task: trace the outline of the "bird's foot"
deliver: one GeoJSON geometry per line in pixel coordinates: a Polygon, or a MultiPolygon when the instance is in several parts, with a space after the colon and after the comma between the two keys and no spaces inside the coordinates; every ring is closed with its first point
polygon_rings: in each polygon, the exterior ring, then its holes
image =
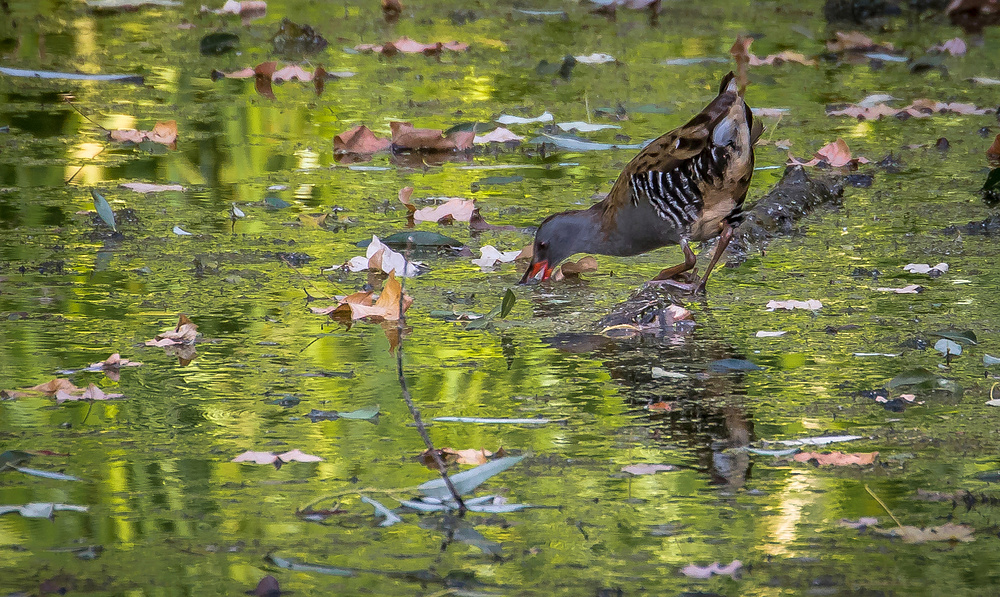
{"type": "Polygon", "coordinates": [[[670,289],[676,289],[686,293],[698,295],[705,293],[705,281],[696,275],[697,272],[689,271],[665,279],[655,278],[645,283],[646,286],[653,286],[666,287],[670,289]]]}

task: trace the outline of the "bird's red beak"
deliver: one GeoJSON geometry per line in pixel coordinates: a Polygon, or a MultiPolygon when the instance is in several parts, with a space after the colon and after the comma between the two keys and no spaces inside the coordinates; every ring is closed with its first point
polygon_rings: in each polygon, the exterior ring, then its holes
{"type": "Polygon", "coordinates": [[[549,263],[546,259],[545,260],[530,264],[521,280],[520,280],[519,284],[527,284],[529,281],[534,280],[541,274],[541,280],[548,280],[553,270],[549,265],[549,263]]]}

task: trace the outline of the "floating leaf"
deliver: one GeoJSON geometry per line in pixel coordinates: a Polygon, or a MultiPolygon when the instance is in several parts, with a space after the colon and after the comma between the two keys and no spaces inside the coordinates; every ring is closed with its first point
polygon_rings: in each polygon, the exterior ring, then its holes
{"type": "Polygon", "coordinates": [[[677,467],[673,465],[655,464],[637,464],[624,467],[620,470],[635,475],[653,474],[658,472],[671,471],[677,470],[677,467]]]}
{"type": "Polygon", "coordinates": [[[91,190],[94,206],[99,216],[113,231],[117,231],[115,219],[113,210],[107,200],[95,190],[91,190]]]}
{"type": "Polygon", "coordinates": [[[947,331],[933,332],[932,335],[947,339],[957,343],[975,345],[978,343],[977,337],[973,331],[969,330],[965,330],[963,331],[947,331]]]}
{"type": "Polygon", "coordinates": [[[935,343],[934,348],[944,356],[957,356],[961,355],[962,351],[961,345],[951,340],[944,338],[942,338],[935,343]]]}
{"type": "Polygon", "coordinates": [[[293,571],[312,572],[336,576],[350,577],[356,574],[350,570],[320,565],[299,563],[293,560],[283,558],[270,554],[264,558],[278,567],[293,571]]]}
{"type": "Polygon", "coordinates": [[[805,462],[814,461],[821,466],[829,465],[838,466],[859,465],[863,466],[873,464],[879,452],[863,453],[844,453],[836,451],[830,453],[808,452],[801,452],[794,455],[793,460],[799,462],[805,462]]]}
{"type": "Polygon", "coordinates": [[[894,388],[913,385],[918,385],[938,380],[941,377],[922,368],[915,368],[900,374],[888,382],[886,386],[889,390],[894,388]]]}
{"type": "MultiPolygon", "coordinates": [[[[460,495],[464,495],[472,492],[480,485],[493,476],[508,469],[523,460],[525,455],[501,458],[455,475],[450,475],[450,480],[460,495]]],[[[416,487],[423,495],[443,499],[451,497],[450,492],[442,479],[434,479],[416,487]]]]}
{"type": "Polygon", "coordinates": [[[501,318],[506,318],[513,308],[516,302],[517,298],[514,292],[508,288],[505,293],[502,301],[500,315],[501,318]]]}
{"type": "Polygon", "coordinates": [[[994,357],[984,353],[983,360],[985,366],[991,366],[1000,364],[1000,358],[994,357]]]}
{"type": "Polygon", "coordinates": [[[361,420],[370,420],[378,417],[380,410],[379,406],[375,404],[375,406],[363,408],[347,412],[339,412],[338,414],[340,418],[361,420]]]}

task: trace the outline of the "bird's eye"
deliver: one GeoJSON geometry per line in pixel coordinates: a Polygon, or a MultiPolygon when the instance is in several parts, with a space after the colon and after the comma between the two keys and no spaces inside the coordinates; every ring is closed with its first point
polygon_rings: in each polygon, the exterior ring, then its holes
{"type": "Polygon", "coordinates": [[[546,242],[540,242],[538,245],[539,249],[543,250],[547,249],[548,245],[548,243],[546,242]]]}

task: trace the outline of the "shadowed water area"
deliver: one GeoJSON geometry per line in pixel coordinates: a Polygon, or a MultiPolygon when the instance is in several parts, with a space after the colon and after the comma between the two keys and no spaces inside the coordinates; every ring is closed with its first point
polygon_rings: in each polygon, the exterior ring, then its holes
{"type": "Polygon", "coordinates": [[[270,1],[259,19],[199,12],[200,0],[123,12],[92,9],[83,2],[6,0],[0,8],[0,67],[142,76],[142,84],[0,76],[0,390],[0,453],[0,481],[0,507],[50,502],[85,507],[46,515],[0,514],[0,594],[241,595],[269,573],[294,594],[389,595],[988,595],[1000,582],[997,406],[988,406],[1000,353],[997,240],[961,228],[995,213],[979,193],[991,169],[986,152],[997,134],[998,87],[969,79],[1000,76],[1000,31],[967,36],[939,12],[911,12],[859,24],[827,22],[821,2],[665,2],[655,24],[646,11],[619,8],[614,21],[575,3],[501,4],[406,1],[397,23],[387,23],[377,2],[270,1]],[[599,270],[561,281],[517,287],[525,262],[482,269],[470,262],[484,245],[519,251],[546,215],[588,206],[604,195],[636,148],[570,149],[550,139],[571,137],[553,124],[580,121],[619,127],[572,134],[590,143],[639,145],[685,123],[715,97],[720,79],[735,67],[728,50],[741,33],[756,37],[750,51],[761,58],[790,49],[813,62],[750,66],[746,103],[766,110],[748,207],[779,183],[790,153],[803,160],[838,137],[871,163],[826,172],[845,187],[840,203],[821,207],[732,267],[717,268],[704,298],[684,299],[695,323],[641,334],[625,325],[608,332],[598,323],[663,268],[683,260],[677,246],[630,258],[598,256],[599,270]],[[475,231],[466,223],[416,223],[415,230],[442,233],[472,250],[415,249],[427,271],[404,281],[413,306],[406,312],[402,359],[407,383],[437,448],[499,450],[527,457],[475,490],[537,508],[456,516],[401,511],[402,522],[383,528],[362,494],[394,509],[437,474],[417,459],[424,446],[401,395],[391,343],[396,322],[343,324],[310,310],[357,291],[382,288],[384,275],[340,268],[365,250],[357,242],[408,230],[407,210],[397,197],[408,186],[418,209],[452,196],[474,200],[486,222],[510,229],[475,231]],[[384,138],[394,120],[439,130],[474,122],[483,135],[501,114],[532,118],[548,111],[553,122],[507,125],[523,143],[484,144],[448,155],[381,152],[365,157],[335,155],[333,137],[363,123],[384,138]],[[989,113],[947,112],[866,120],[826,113],[878,93],[899,109],[920,98],[975,105],[989,113]],[[802,451],[877,453],[873,464],[839,466],[795,461],[777,441],[826,436],[860,437],[802,451]],[[334,73],[319,94],[313,82],[213,78],[271,60],[334,73]],[[22,391],[59,377],[123,396],[105,401],[65,401],[22,391]],[[353,49],[405,36],[423,42],[463,42],[468,50],[386,56],[353,49]],[[181,312],[199,327],[194,355],[143,344],[177,324],[181,312]],[[176,146],[109,141],[109,129],[149,129],[176,120],[176,146]],[[312,26],[328,46],[277,49],[272,40],[284,19],[312,26]],[[896,52],[836,53],[824,45],[836,32],[860,30],[896,52]],[[907,541],[892,529],[946,525],[967,525],[971,540],[907,541]],[[273,466],[231,461],[246,450],[282,453],[297,449],[323,460],[273,466]],[[488,313],[501,305],[507,288],[517,297],[509,315],[469,329],[446,312],[488,313]],[[143,364],[112,374],[80,370],[114,353],[143,364]],[[201,39],[215,31],[238,35],[235,51],[201,53],[201,39]],[[739,571],[700,579],[681,573],[688,566],[738,561],[739,571]],[[543,425],[431,421],[436,416],[544,419],[543,425]],[[313,420],[309,413],[378,408],[378,418],[313,420]],[[767,310],[769,300],[821,300],[820,309],[767,310]],[[95,212],[93,189],[116,211],[116,233],[95,212]],[[928,50],[958,35],[969,44],[961,57],[928,50]],[[134,182],[180,185],[185,190],[139,193],[119,185],[134,182]],[[904,272],[907,263],[949,265],[940,276],[904,272]],[[622,469],[637,464],[673,465],[673,470],[635,474],[622,469]],[[956,357],[934,349],[942,333],[963,351],[956,357]],[[332,511],[314,521],[296,514],[306,509],[332,511]],[[565,57],[613,56],[601,65],[565,57]],[[838,523],[876,517],[860,530],[838,523]],[[878,290],[916,285],[917,295],[878,290]]]}

